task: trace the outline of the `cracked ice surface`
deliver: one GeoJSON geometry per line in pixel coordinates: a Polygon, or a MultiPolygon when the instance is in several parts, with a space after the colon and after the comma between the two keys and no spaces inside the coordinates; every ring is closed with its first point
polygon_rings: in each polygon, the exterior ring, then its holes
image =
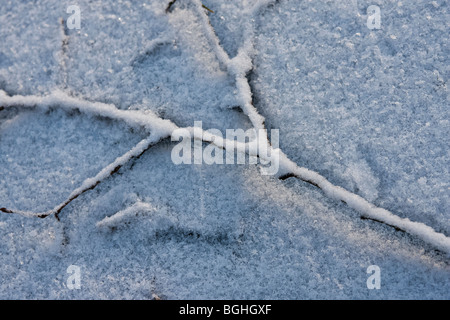
{"type": "MultiPolygon", "coordinates": [[[[163,298],[252,298],[293,299],[312,298],[449,298],[449,270],[447,257],[419,239],[388,226],[359,218],[360,214],[308,184],[295,179],[280,180],[261,175],[256,166],[188,165],[174,166],[169,156],[174,143],[164,140],[66,207],[60,222],[50,217],[42,220],[13,215],[0,215],[1,298],[151,298],[153,293],[163,298]],[[82,290],[72,291],[66,287],[66,268],[74,263],[82,269],[82,290]],[[382,290],[368,290],[366,268],[375,263],[382,269],[382,290]]],[[[448,58],[448,9],[443,1],[419,1],[413,6],[396,6],[379,0],[383,15],[383,30],[371,31],[365,27],[366,2],[316,3],[308,1],[280,1],[255,15],[254,67],[250,78],[255,106],[266,119],[266,127],[280,129],[280,148],[297,164],[315,170],[333,182],[400,216],[421,222],[448,236],[449,232],[448,171],[448,58]]],[[[246,116],[231,108],[241,103],[235,82],[221,67],[193,3],[181,0],[170,14],[165,14],[165,1],[93,3],[79,0],[82,11],[82,30],[66,30],[68,41],[64,57],[61,52],[61,17],[67,18],[66,3],[47,1],[37,5],[4,1],[0,6],[0,88],[11,95],[50,94],[60,89],[73,96],[96,102],[112,104],[123,110],[150,111],[181,126],[192,126],[194,120],[202,120],[205,126],[219,129],[252,127],[246,116]]],[[[35,211],[49,209],[66,198],[76,187],[146,138],[145,132],[108,118],[55,108],[18,111],[19,107],[0,111],[0,206],[35,211]]],[[[204,1],[215,13],[209,15],[213,28],[231,59],[249,39],[248,20],[256,1],[204,1]]]]}

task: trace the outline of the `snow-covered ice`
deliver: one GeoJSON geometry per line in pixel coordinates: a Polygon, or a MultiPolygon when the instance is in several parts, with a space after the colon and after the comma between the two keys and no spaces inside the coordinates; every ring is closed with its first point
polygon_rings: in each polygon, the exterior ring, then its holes
{"type": "MultiPolygon", "coordinates": [[[[179,0],[166,12],[169,1],[9,1],[0,1],[0,208],[6,208],[0,215],[0,299],[151,299],[156,295],[164,299],[450,299],[450,152],[448,141],[450,130],[448,82],[449,74],[449,6],[445,0],[407,2],[380,0],[311,1],[307,0],[229,0],[179,0]],[[195,120],[203,123],[202,139],[223,148],[227,141],[209,133],[206,129],[268,129],[279,129],[280,172],[277,176],[263,175],[259,165],[175,165],[171,158],[173,129],[185,128],[192,133],[195,120]],[[381,270],[381,290],[367,289],[367,266],[378,265],[381,270]],[[81,29],[68,29],[66,7],[75,4],[81,8],[81,29]],[[66,284],[70,264],[81,267],[81,290],[70,290],[66,284]],[[370,30],[366,24],[369,5],[381,7],[381,29],[370,30]],[[202,2],[215,13],[202,9],[202,2]],[[46,212],[45,220],[34,217],[46,212]]],[[[232,148],[245,153],[247,146],[238,144],[232,148]]],[[[269,144],[270,137],[264,137],[257,142],[269,144]]]]}

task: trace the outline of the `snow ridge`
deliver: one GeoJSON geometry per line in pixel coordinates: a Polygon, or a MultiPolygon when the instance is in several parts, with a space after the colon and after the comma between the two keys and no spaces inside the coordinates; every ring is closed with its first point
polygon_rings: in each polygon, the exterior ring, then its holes
{"type": "Polygon", "coordinates": [[[154,207],[147,203],[142,202],[138,202],[123,210],[118,212],[111,216],[107,217],[96,223],[97,228],[110,228],[115,227],[137,216],[142,212],[150,212],[155,211],[154,207]]]}
{"type": "Polygon", "coordinates": [[[41,110],[46,111],[52,108],[58,108],[67,111],[77,110],[88,115],[104,117],[110,119],[123,121],[132,127],[142,127],[148,131],[161,136],[168,135],[177,128],[171,121],[162,119],[158,117],[150,111],[143,112],[136,110],[122,110],[111,104],[107,104],[99,102],[92,102],[69,96],[64,92],[57,90],[46,96],[22,96],[18,95],[11,97],[7,95],[4,91],[0,90],[0,103],[4,108],[19,107],[27,109],[32,109],[36,108],[41,110]]]}

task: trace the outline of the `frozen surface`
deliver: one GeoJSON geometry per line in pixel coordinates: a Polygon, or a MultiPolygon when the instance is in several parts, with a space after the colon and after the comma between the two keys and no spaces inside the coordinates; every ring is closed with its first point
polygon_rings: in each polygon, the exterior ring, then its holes
{"type": "Polygon", "coordinates": [[[324,174],[329,180],[365,197],[381,207],[388,207],[399,215],[432,224],[442,232],[450,234],[450,172],[450,150],[448,146],[450,105],[447,82],[449,74],[449,22],[448,3],[444,1],[417,1],[414,5],[403,2],[350,1],[328,2],[320,6],[304,1],[295,6],[287,0],[282,2],[261,16],[258,40],[258,53],[253,81],[261,112],[266,118],[269,126],[281,129],[281,148],[297,163],[324,174]],[[382,8],[382,30],[372,30],[360,27],[366,22],[365,10],[371,4],[379,4],[382,8]]]}
{"type": "MultiPolygon", "coordinates": [[[[162,299],[450,299],[450,256],[410,234],[381,223],[360,219],[360,214],[311,185],[294,178],[284,180],[262,175],[256,165],[174,165],[170,159],[174,143],[165,139],[65,207],[58,221],[51,216],[43,219],[0,213],[0,299],[151,299],[154,293],[162,299]],[[381,290],[367,290],[367,266],[378,265],[381,269],[381,290]],[[81,266],[81,290],[70,290],[66,284],[68,266],[81,266]]],[[[250,14],[264,1],[234,1],[204,0],[212,27],[231,60],[248,43],[253,44],[253,67],[248,76],[256,110],[264,117],[267,129],[280,129],[280,148],[295,163],[319,173],[333,183],[402,218],[420,222],[449,237],[450,233],[449,112],[449,9],[446,1],[393,2],[389,1],[278,1],[250,14]],[[366,28],[366,7],[374,4],[381,7],[382,20],[380,31],[366,28]]],[[[143,141],[154,123],[145,121],[157,115],[183,128],[202,120],[204,129],[252,128],[252,122],[239,108],[245,100],[211,45],[197,1],[179,0],[167,14],[165,1],[77,1],[81,9],[81,30],[68,30],[60,20],[69,18],[65,9],[73,3],[53,0],[36,2],[0,1],[0,91],[0,102],[15,102],[17,106],[0,109],[0,207],[37,212],[48,210],[65,200],[75,189],[143,141]],[[38,95],[50,96],[51,107],[29,108],[38,95]],[[81,110],[66,107],[78,104],[81,110]]],[[[249,61],[240,58],[228,66],[233,73],[248,67],[249,61]]]]}

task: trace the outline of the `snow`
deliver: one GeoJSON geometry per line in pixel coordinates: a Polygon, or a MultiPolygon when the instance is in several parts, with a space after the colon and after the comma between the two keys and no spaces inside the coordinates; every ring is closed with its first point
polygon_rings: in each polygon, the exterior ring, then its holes
{"type": "Polygon", "coordinates": [[[256,1],[180,0],[166,13],[167,1],[81,1],[81,30],[64,28],[69,3],[49,0],[35,4],[7,1],[0,3],[0,209],[0,263],[0,299],[151,299],[156,296],[165,299],[450,299],[449,147],[448,42],[448,6],[445,1],[418,1],[413,4],[384,1],[256,1]],[[258,164],[177,164],[171,158],[175,128],[193,137],[197,145],[209,145],[259,158],[258,164]],[[228,141],[226,129],[268,129],[247,144],[228,141]],[[382,16],[380,31],[366,28],[368,6],[379,5],[382,16]],[[381,290],[368,290],[366,268],[377,264],[381,271],[381,290]],[[66,284],[70,264],[81,267],[81,290],[70,290],[66,284]],[[280,156],[278,174],[270,175],[260,163],[271,160],[268,154],[280,156]],[[273,129],[279,129],[279,146],[274,141],[273,129]],[[202,3],[215,12],[209,13],[200,7],[202,3]],[[202,120],[203,128],[195,127],[194,122],[202,120]],[[255,144],[271,152],[265,155],[255,144]]]}
{"type": "Polygon", "coordinates": [[[141,216],[151,217],[140,223],[145,223],[152,222],[151,226],[154,228],[146,228],[150,234],[152,230],[156,232],[160,230],[166,230],[174,225],[175,225],[175,221],[171,220],[169,216],[167,211],[162,208],[157,209],[152,206],[148,203],[144,203],[140,201],[138,201],[126,209],[118,212],[110,217],[106,217],[100,221],[96,223],[96,226],[101,229],[105,229],[120,228],[128,224],[132,223],[141,216]]]}
{"type": "Polygon", "coordinates": [[[342,201],[362,215],[362,217],[384,222],[389,225],[396,227],[411,234],[415,235],[433,245],[444,252],[450,255],[450,238],[441,233],[437,232],[432,228],[422,223],[413,222],[406,218],[401,218],[382,208],[378,208],[360,196],[350,192],[338,186],[333,185],[325,178],[316,172],[304,168],[300,168],[289,160],[285,155],[280,155],[280,165],[283,167],[282,172],[290,173],[303,180],[313,184],[320,188],[327,195],[331,198],[342,201]]]}
{"type": "Polygon", "coordinates": [[[0,90],[0,104],[2,104],[3,108],[7,108],[19,106],[23,108],[32,108],[37,107],[45,111],[51,108],[57,108],[69,111],[77,110],[81,112],[99,117],[105,117],[110,119],[123,121],[133,127],[143,127],[156,136],[162,137],[170,135],[172,131],[177,128],[173,123],[168,120],[161,119],[149,110],[145,112],[141,112],[137,110],[132,110],[126,111],[118,109],[113,105],[96,102],[91,102],[71,97],[58,90],[47,96],[40,97],[38,96],[23,96],[17,95],[9,98],[4,91],[0,90]]]}

